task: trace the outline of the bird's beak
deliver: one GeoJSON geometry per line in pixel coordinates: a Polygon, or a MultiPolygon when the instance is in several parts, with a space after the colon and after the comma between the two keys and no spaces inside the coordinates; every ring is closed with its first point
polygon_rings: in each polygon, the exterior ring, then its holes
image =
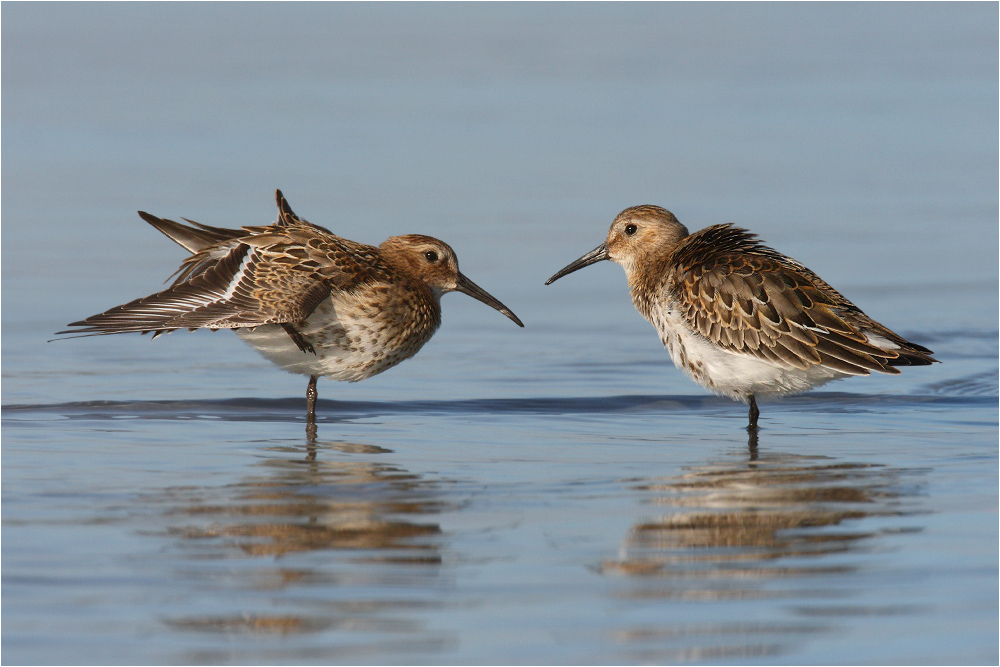
{"type": "Polygon", "coordinates": [[[560,270],[544,283],[548,285],[562,277],[580,269],[600,261],[609,259],[608,249],[606,243],[602,243],[601,245],[560,270]]]}
{"type": "Polygon", "coordinates": [[[455,290],[470,296],[484,303],[497,310],[505,315],[520,327],[524,326],[520,319],[508,308],[495,298],[462,274],[459,273],[455,290]]]}

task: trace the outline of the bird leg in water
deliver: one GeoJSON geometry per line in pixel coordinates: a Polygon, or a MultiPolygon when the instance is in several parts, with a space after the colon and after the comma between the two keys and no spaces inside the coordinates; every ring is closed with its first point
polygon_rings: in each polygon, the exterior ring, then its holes
{"type": "Polygon", "coordinates": [[[307,424],[315,424],[316,418],[316,414],[315,410],[317,397],[318,393],[316,388],[318,376],[312,375],[310,378],[307,388],[307,424]]]}
{"type": "Polygon", "coordinates": [[[749,427],[755,429],[757,428],[758,420],[760,413],[753,394],[749,395],[749,427]]]}

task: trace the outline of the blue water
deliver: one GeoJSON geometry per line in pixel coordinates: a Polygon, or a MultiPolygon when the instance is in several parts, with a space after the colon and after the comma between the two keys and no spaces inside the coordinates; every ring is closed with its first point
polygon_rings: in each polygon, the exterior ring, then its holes
{"type": "Polygon", "coordinates": [[[2,660],[6,663],[551,663],[996,663],[998,611],[998,10],[995,4],[217,4],[2,4],[2,660]],[[277,186],[305,218],[363,243],[411,232],[436,235],[454,246],[464,272],[520,315],[525,330],[463,294],[444,297],[444,326],[414,359],[360,384],[319,381],[318,432],[306,433],[303,417],[306,379],[277,371],[229,332],[107,337],[47,343],[64,324],[158,290],[185,254],[134,215],[137,209],[229,227],[271,222],[277,186]],[[810,267],[879,321],[934,351],[941,364],[839,383],[762,406],[760,438],[748,443],[745,407],[707,394],[674,369],[653,330],[631,307],[621,269],[607,262],[543,287],[552,273],[601,242],[615,213],[639,202],[664,205],[690,228],[735,221],[810,267]]]}

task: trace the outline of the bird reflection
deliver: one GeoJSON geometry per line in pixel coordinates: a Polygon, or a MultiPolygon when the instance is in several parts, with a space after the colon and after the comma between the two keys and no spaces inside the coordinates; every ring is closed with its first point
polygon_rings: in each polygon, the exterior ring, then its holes
{"type": "Polygon", "coordinates": [[[758,460],[759,431],[759,427],[755,424],[746,427],[748,434],[748,449],[751,462],[758,460]]]}
{"type": "MultiPolygon", "coordinates": [[[[660,517],[634,525],[625,538],[619,557],[599,565],[603,574],[626,576],[619,594],[629,600],[695,600],[719,602],[719,618],[726,617],[724,603],[745,600],[809,595],[803,607],[845,594],[838,584],[857,568],[841,555],[868,547],[882,532],[862,526],[857,520],[875,516],[904,515],[903,471],[875,464],[843,462],[823,456],[798,455],[758,449],[759,435],[755,428],[749,432],[748,452],[690,468],[672,478],[638,480],[633,487],[664,512],[660,517]],[[781,586],[780,579],[812,577],[809,586],[781,586]]],[[[776,624],[756,619],[744,624],[693,624],[687,628],[647,626],[623,629],[618,640],[633,646],[644,659],[673,660],[712,647],[729,651],[718,658],[779,653],[794,634],[829,631],[814,618],[776,624]]]]}
{"type": "Polygon", "coordinates": [[[425,562],[428,554],[437,554],[437,546],[432,542],[422,543],[411,538],[437,535],[441,532],[438,524],[403,520],[395,517],[411,515],[418,516],[438,513],[442,503],[434,497],[433,484],[389,463],[375,462],[367,458],[317,458],[317,451],[322,448],[333,452],[368,455],[390,453],[380,446],[337,442],[320,444],[313,438],[306,443],[305,456],[298,458],[276,457],[260,462],[263,474],[251,476],[227,488],[228,499],[191,496],[188,503],[175,512],[189,516],[212,519],[211,524],[177,529],[177,534],[189,539],[220,538],[205,546],[212,549],[238,549],[249,555],[281,555],[293,552],[326,549],[386,549],[403,552],[425,562]]]}
{"type": "Polygon", "coordinates": [[[661,518],[634,526],[627,539],[623,559],[605,565],[606,569],[634,573],[690,576],[695,565],[700,573],[708,565],[718,574],[738,576],[815,571],[815,564],[799,564],[781,569],[761,569],[761,562],[805,555],[820,555],[851,549],[873,534],[841,525],[847,520],[899,513],[891,501],[896,497],[897,472],[875,464],[835,462],[825,457],[760,451],[751,446],[750,460],[744,463],[718,462],[695,467],[674,478],[643,481],[633,488],[653,495],[651,502],[675,510],[661,518]],[[835,531],[818,529],[825,527],[840,527],[835,531]]]}
{"type": "Polygon", "coordinates": [[[314,632],[347,625],[367,631],[416,632],[415,624],[384,617],[385,613],[414,607],[413,590],[433,590],[442,573],[442,532],[439,524],[431,519],[446,507],[437,482],[409,472],[383,458],[392,451],[377,445],[320,441],[313,429],[303,444],[271,446],[243,479],[223,487],[180,488],[169,491],[169,533],[177,537],[189,564],[210,588],[220,587],[238,595],[216,596],[213,614],[169,619],[167,624],[184,631],[267,633],[314,632]],[[219,560],[246,559],[246,567],[220,573],[210,565],[219,560]],[[282,589],[286,608],[275,614],[269,594],[282,589]],[[301,603],[289,602],[304,591],[310,593],[301,603]]]}

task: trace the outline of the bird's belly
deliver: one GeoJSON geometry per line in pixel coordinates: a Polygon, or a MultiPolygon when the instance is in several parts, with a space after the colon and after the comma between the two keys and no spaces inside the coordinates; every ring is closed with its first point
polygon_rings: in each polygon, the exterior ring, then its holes
{"type": "Polygon", "coordinates": [[[654,312],[650,322],[658,329],[661,340],[668,350],[674,364],[696,382],[716,393],[747,403],[751,394],[758,398],[793,394],[805,391],[849,375],[817,365],[804,369],[778,364],[748,354],[733,352],[714,344],[698,333],[691,330],[683,320],[671,311],[663,309],[654,312]]]}
{"type": "Polygon", "coordinates": [[[425,335],[400,335],[400,331],[390,323],[352,315],[352,308],[343,304],[336,306],[328,298],[317,307],[303,325],[296,326],[303,339],[314,347],[315,353],[301,351],[286,331],[279,325],[267,325],[236,330],[239,337],[269,360],[288,372],[328,377],[345,381],[359,381],[380,373],[414,355],[431,336],[433,329],[425,335]]]}

